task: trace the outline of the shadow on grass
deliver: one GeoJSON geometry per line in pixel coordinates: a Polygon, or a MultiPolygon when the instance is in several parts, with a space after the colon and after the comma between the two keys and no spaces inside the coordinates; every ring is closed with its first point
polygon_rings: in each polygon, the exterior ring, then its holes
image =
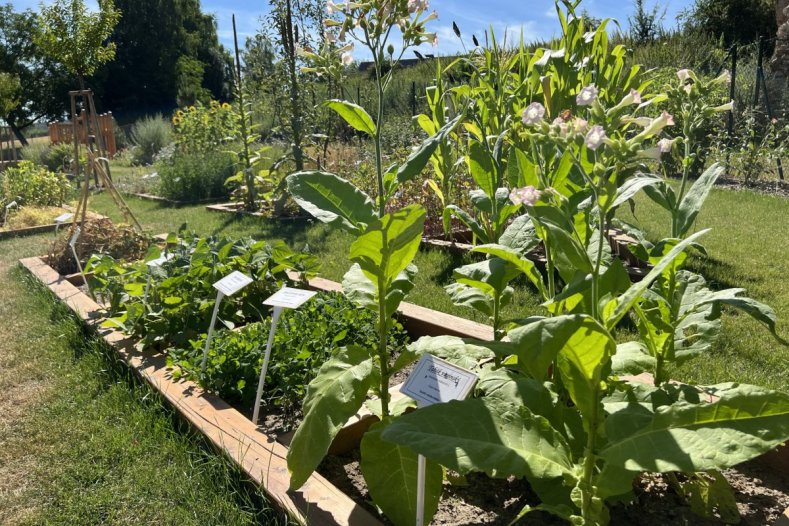
{"type": "Polygon", "coordinates": [[[94,330],[84,324],[40,282],[22,270],[17,269],[19,278],[25,280],[31,294],[40,295],[49,305],[49,320],[60,327],[68,348],[72,351],[73,365],[86,360],[96,360],[94,373],[98,390],[93,396],[103,395],[121,384],[128,392],[133,402],[153,418],[163,417],[171,424],[173,433],[181,436],[193,452],[196,462],[227,495],[237,508],[250,517],[258,524],[285,525],[294,524],[283,512],[270,504],[260,487],[253,481],[232,461],[219,452],[208,440],[176,412],[171,409],[157,392],[139,378],[133,369],[120,359],[113,348],[103,341],[94,330]]]}

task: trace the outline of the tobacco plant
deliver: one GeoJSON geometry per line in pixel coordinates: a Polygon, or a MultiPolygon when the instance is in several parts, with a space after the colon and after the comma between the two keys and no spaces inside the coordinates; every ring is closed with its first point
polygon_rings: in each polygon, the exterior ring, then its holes
{"type": "MultiPolygon", "coordinates": [[[[397,308],[413,287],[417,270],[412,261],[419,247],[424,228],[425,210],[419,204],[391,210],[390,201],[402,184],[415,178],[425,167],[441,143],[456,127],[462,115],[443,125],[440,130],[417,147],[404,163],[386,167],[383,163],[382,138],[385,94],[391,85],[395,68],[407,48],[434,40],[437,36],[426,31],[425,24],[437,16],[427,12],[427,2],[420,0],[373,0],[366,2],[328,3],[327,40],[346,44],[338,49],[328,51],[350,65],[354,41],[372,52],[377,95],[375,118],[361,107],[343,100],[332,100],[325,103],[356,130],[368,136],[374,142],[377,195],[369,196],[338,175],[317,171],[296,173],[287,178],[289,190],[298,204],[321,221],[350,232],[356,238],[350,248],[350,259],[354,264],[342,281],[344,292],[356,305],[376,312],[377,342],[373,347],[349,346],[322,367],[316,379],[310,383],[304,402],[304,421],[295,434],[288,453],[291,488],[296,489],[303,485],[325,455],[334,437],[350,417],[358,411],[370,391],[380,399],[375,411],[382,420],[365,435],[361,447],[361,469],[375,502],[394,523],[407,525],[415,515],[416,499],[414,493],[391,491],[393,472],[398,487],[415,488],[417,472],[417,456],[409,449],[380,440],[381,431],[402,413],[405,407],[390,404],[389,379],[403,367],[387,344],[397,308]],[[396,27],[403,38],[397,53],[391,41],[396,27]]],[[[431,462],[428,468],[428,518],[435,511],[441,487],[441,467],[431,462]]],[[[328,75],[333,59],[306,53],[316,72],[328,75]]]]}
{"type": "MultiPolygon", "coordinates": [[[[668,238],[652,246],[650,258],[654,266],[643,280],[632,285],[620,261],[613,258],[606,237],[617,208],[631,200],[641,189],[658,187],[664,180],[640,172],[652,156],[673,124],[673,116],[664,112],[654,119],[638,113],[666,98],[633,90],[611,101],[604,76],[575,93],[557,84],[550,99],[569,101],[566,114],[551,121],[545,104],[524,102],[510,118],[523,122],[506,137],[531,186],[511,192],[511,201],[523,206],[540,240],[553,251],[557,278],[545,304],[546,317],[532,317],[510,325],[507,341],[478,342],[456,338],[422,338],[400,360],[416,360],[422,353],[431,353],[480,372],[477,398],[434,405],[403,416],[383,429],[382,440],[410,448],[433,461],[461,473],[480,471],[495,477],[527,477],[543,504],[523,510],[520,517],[538,508],[578,525],[600,525],[609,523],[608,501],[632,499],[633,481],[641,472],[714,472],[754,458],[789,438],[789,395],[756,386],[733,384],[698,386],[666,382],[663,362],[698,355],[715,335],[722,304],[737,306],[775,332],[775,314],[770,308],[744,296],[740,289],[712,292],[702,281],[681,270],[685,257],[707,231],[668,238]],[[629,315],[636,315],[640,339],[617,345],[616,328],[629,315]],[[647,371],[655,373],[655,386],[641,383],[629,376],[647,371]],[[674,326],[665,323],[664,311],[670,311],[674,326]]],[[[703,181],[681,198],[683,235],[690,229],[706,196],[703,181]]],[[[516,265],[522,258],[510,246],[487,245],[489,255],[516,265]]],[[[529,242],[530,229],[517,228],[514,244],[529,242]]],[[[523,271],[532,282],[543,278],[524,266],[523,271]]]]}

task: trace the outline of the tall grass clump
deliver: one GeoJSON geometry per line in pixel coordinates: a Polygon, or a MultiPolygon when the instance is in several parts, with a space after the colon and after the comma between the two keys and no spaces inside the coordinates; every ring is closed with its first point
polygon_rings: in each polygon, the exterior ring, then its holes
{"type": "Polygon", "coordinates": [[[146,117],[136,122],[133,127],[130,134],[132,143],[134,146],[134,161],[138,164],[148,165],[152,163],[156,154],[164,147],[172,142],[172,125],[160,114],[146,117]]]}

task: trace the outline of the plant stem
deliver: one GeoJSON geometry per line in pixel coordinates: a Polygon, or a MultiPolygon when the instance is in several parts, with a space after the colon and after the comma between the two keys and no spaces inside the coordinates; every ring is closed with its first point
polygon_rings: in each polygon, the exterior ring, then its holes
{"type": "MultiPolygon", "coordinates": [[[[587,524],[596,524],[594,515],[591,509],[592,505],[592,499],[593,479],[595,474],[596,458],[595,452],[597,433],[597,424],[599,408],[599,404],[595,402],[587,431],[587,440],[581,481],[583,494],[583,498],[581,508],[582,515],[587,524]]],[[[599,390],[595,390],[595,401],[599,400],[600,396],[599,390]]]]}

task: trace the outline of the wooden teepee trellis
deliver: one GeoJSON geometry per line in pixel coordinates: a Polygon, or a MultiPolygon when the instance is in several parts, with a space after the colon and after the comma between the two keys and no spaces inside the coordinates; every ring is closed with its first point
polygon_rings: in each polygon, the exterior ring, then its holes
{"type": "Polygon", "coordinates": [[[72,136],[74,144],[74,176],[79,182],[81,175],[81,169],[79,157],[80,149],[78,137],[82,136],[87,137],[86,146],[87,165],[85,169],[81,195],[74,217],[73,227],[84,224],[88,206],[90,181],[92,174],[97,184],[101,184],[109,194],[127,221],[137,229],[141,231],[142,227],[112,181],[109,163],[106,154],[106,148],[99,124],[92,91],[88,90],[69,91],[71,102],[72,136]],[[80,120],[78,106],[82,107],[85,117],[80,120]],[[80,130],[81,125],[84,129],[80,130]]]}

